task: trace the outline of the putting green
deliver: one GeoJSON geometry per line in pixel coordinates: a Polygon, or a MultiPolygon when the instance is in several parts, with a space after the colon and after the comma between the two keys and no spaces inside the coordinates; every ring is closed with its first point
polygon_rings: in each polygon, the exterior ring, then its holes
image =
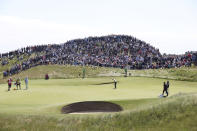
{"type": "MultiPolygon", "coordinates": [[[[69,79],[61,79],[39,80],[29,80],[29,90],[13,90],[13,87],[9,93],[7,90],[7,84],[0,84],[0,113],[17,114],[61,114],[61,109],[64,105],[76,102],[83,101],[116,101],[137,99],[156,98],[162,93],[163,87],[163,82],[168,80],[162,79],[151,78],[137,77],[119,77],[115,78],[118,82],[117,89],[113,89],[115,85],[111,84],[104,84],[98,85],[101,83],[113,82],[111,77],[99,77],[101,78],[69,79]]],[[[170,96],[181,92],[184,93],[197,92],[197,82],[176,81],[170,80],[170,96]]],[[[26,88],[25,87],[24,82],[22,82],[22,89],[26,88]]]]}

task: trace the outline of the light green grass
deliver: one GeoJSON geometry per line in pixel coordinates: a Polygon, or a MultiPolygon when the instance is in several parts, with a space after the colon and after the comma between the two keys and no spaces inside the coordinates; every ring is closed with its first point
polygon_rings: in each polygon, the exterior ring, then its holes
{"type": "MultiPolygon", "coordinates": [[[[95,85],[104,82],[112,82],[111,78],[107,77],[103,78],[94,78],[82,79],[78,78],[74,79],[62,79],[40,80],[29,80],[29,90],[11,90],[10,92],[7,92],[7,84],[0,85],[0,113],[11,113],[15,114],[16,113],[45,114],[60,114],[60,108],[65,105],[70,103],[82,101],[89,101],[100,100],[109,101],[132,100],[136,99],[157,98],[162,93],[163,85],[163,79],[148,78],[138,77],[126,77],[128,78],[120,77],[116,78],[118,82],[116,91],[113,84],[95,85]]],[[[197,92],[197,82],[174,81],[170,81],[170,96],[181,92],[184,93],[197,92]]],[[[22,83],[22,88],[24,89],[24,83],[22,83]]],[[[126,107],[128,104],[122,104],[126,107]]]]}
{"type": "MultiPolygon", "coordinates": [[[[153,131],[162,130],[177,130],[181,131],[188,130],[196,130],[197,128],[196,121],[197,123],[197,82],[175,81],[170,81],[171,84],[170,89],[170,98],[158,98],[158,96],[162,91],[162,83],[164,79],[147,78],[139,77],[115,77],[118,81],[118,87],[115,91],[113,88],[113,84],[99,85],[95,85],[100,83],[112,81],[111,78],[105,77],[106,78],[70,79],[35,80],[30,80],[29,86],[29,90],[12,90],[7,93],[7,85],[5,84],[0,85],[0,130],[15,130],[13,131],[30,130],[52,130],[93,131],[91,130],[98,131],[100,130],[105,131],[112,131],[110,130],[121,131],[135,130],[144,131],[149,130],[153,131]],[[72,102],[84,101],[87,100],[101,100],[114,102],[122,106],[124,111],[117,113],[109,113],[87,114],[84,115],[80,114],[61,114],[60,111],[61,107],[72,102]]],[[[24,82],[22,85],[24,89],[24,82]]]]}

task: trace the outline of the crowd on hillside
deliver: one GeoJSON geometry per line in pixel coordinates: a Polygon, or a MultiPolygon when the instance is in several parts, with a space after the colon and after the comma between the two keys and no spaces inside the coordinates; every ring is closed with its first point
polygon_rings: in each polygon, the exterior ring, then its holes
{"type": "Polygon", "coordinates": [[[148,44],[142,41],[130,36],[118,35],[109,35],[111,36],[95,37],[90,37],[83,39],[78,39],[69,41],[63,44],[57,45],[56,44],[50,45],[44,45],[28,47],[17,50],[12,52],[6,53],[0,55],[2,65],[9,64],[8,59],[12,59],[16,56],[19,61],[21,61],[14,65],[9,69],[3,72],[4,76],[12,75],[18,73],[23,70],[25,70],[38,65],[49,64],[59,64],[82,65],[91,65],[96,66],[111,67],[124,68],[126,67],[130,69],[147,69],[168,68],[172,68],[184,66],[191,66],[192,62],[197,61],[197,52],[188,52],[183,55],[161,55],[159,50],[148,44]],[[20,57],[24,55],[28,55],[28,59],[24,60],[20,57]],[[30,55],[34,54],[34,56],[30,55]]]}

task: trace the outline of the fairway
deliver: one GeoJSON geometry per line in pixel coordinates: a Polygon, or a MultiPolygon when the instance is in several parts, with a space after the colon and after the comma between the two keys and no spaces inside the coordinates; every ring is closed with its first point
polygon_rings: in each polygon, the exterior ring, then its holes
{"type": "MultiPolygon", "coordinates": [[[[111,84],[101,84],[103,83],[112,82],[112,77],[101,77],[97,78],[87,78],[83,79],[79,78],[73,79],[67,79],[33,80],[29,81],[29,90],[24,90],[25,86],[23,81],[22,84],[22,90],[13,90],[13,86],[10,92],[7,91],[7,84],[0,84],[0,113],[13,114],[45,114],[56,115],[61,114],[61,108],[65,105],[76,102],[85,101],[111,101],[117,103],[121,103],[121,101],[128,102],[131,100],[135,100],[139,102],[142,100],[152,100],[162,99],[157,97],[162,93],[163,87],[163,83],[166,79],[149,78],[141,77],[118,77],[114,78],[118,81],[117,89],[113,89],[114,87],[113,83],[111,84]]],[[[170,82],[169,97],[179,93],[186,93],[197,92],[197,82],[178,81],[172,80],[170,82]]],[[[125,107],[122,103],[124,111],[126,110],[129,103],[127,103],[125,107]]],[[[135,105],[138,106],[137,102],[135,105]]]]}

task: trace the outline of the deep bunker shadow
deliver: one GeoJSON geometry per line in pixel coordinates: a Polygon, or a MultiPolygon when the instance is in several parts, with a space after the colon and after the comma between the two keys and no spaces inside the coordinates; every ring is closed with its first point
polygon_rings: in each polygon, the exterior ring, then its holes
{"type": "Polygon", "coordinates": [[[100,101],[86,101],[82,102],[79,102],[70,104],[63,107],[61,111],[63,114],[74,113],[80,113],[97,112],[119,112],[123,110],[121,106],[110,102],[100,101]]]}

